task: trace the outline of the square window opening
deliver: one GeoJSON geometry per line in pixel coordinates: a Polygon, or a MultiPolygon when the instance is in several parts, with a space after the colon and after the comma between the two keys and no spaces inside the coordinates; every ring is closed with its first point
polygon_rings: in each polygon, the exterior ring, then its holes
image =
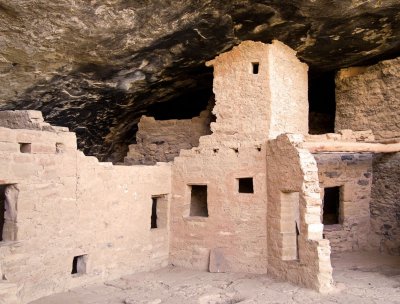
{"type": "Polygon", "coordinates": [[[65,149],[65,147],[63,143],[56,143],[56,151],[57,155],[59,153],[63,153],[65,149]]]}
{"type": "Polygon", "coordinates": [[[342,187],[336,186],[338,187],[334,187],[324,188],[323,211],[323,224],[326,225],[331,225],[340,224],[340,188],[342,187]]]}
{"type": "Polygon", "coordinates": [[[192,185],[191,188],[191,193],[190,212],[190,216],[208,217],[207,195],[207,186],[205,185],[192,185]]]}
{"type": "Polygon", "coordinates": [[[254,74],[258,74],[259,72],[259,62],[252,62],[252,73],[254,74]]]}
{"type": "Polygon", "coordinates": [[[76,256],[73,258],[72,269],[71,274],[86,274],[87,258],[87,254],[84,255],[76,256]]]}
{"type": "Polygon", "coordinates": [[[238,181],[238,192],[241,193],[254,193],[253,180],[253,178],[249,177],[251,178],[239,178],[238,181]]]}
{"type": "Polygon", "coordinates": [[[20,147],[20,152],[23,153],[31,153],[31,143],[19,143],[20,147]]]}

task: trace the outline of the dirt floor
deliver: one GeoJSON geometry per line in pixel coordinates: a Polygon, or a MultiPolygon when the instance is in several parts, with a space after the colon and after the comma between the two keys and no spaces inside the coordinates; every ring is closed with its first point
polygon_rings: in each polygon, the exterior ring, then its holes
{"type": "Polygon", "coordinates": [[[179,268],[170,267],[152,272],[140,273],[123,277],[117,280],[98,285],[75,289],[68,292],[54,295],[30,303],[33,304],[133,304],[182,304],[192,303],[201,304],[230,304],[239,303],[243,304],[258,303],[349,303],[359,304],[380,303],[400,303],[400,257],[387,256],[370,253],[347,253],[331,257],[334,269],[335,290],[327,294],[321,294],[283,282],[279,282],[264,275],[240,274],[219,274],[195,271],[179,268]]]}

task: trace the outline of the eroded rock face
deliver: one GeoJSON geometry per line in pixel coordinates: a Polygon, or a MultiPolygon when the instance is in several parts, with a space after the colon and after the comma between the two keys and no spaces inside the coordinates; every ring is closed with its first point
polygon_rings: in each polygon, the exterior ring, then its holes
{"type": "Polygon", "coordinates": [[[101,159],[121,160],[127,149],[127,145],[134,142],[137,123],[141,115],[146,114],[148,105],[178,99],[187,103],[195,103],[202,99],[207,100],[211,92],[212,70],[204,67],[204,62],[244,40],[256,40],[267,42],[277,38],[298,51],[299,57],[313,68],[328,70],[361,63],[367,60],[391,55],[399,51],[400,25],[400,4],[397,0],[375,1],[347,0],[337,2],[296,0],[292,1],[196,1],[192,0],[170,1],[152,0],[144,1],[122,0],[104,0],[16,1],[0,1],[0,28],[2,32],[0,39],[0,74],[2,85],[0,100],[2,109],[37,109],[43,111],[46,120],[54,124],[70,127],[78,135],[80,147],[85,153],[95,155],[101,159]]]}

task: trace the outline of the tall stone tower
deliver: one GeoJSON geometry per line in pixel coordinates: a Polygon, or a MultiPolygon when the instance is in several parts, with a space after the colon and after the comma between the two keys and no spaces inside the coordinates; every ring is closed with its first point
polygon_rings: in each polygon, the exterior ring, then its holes
{"type": "Polygon", "coordinates": [[[296,57],[296,52],[279,41],[275,41],[271,44],[266,44],[259,42],[245,41],[230,51],[222,54],[206,64],[214,67],[214,79],[213,88],[216,99],[216,104],[213,111],[217,118],[216,122],[212,126],[212,130],[215,135],[226,136],[243,137],[253,140],[264,140],[274,138],[281,133],[295,133],[308,134],[308,86],[307,75],[308,67],[296,57]]]}

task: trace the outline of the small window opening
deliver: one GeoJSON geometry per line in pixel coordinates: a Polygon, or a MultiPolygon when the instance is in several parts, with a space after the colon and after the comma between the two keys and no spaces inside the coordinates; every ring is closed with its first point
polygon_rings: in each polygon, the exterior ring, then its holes
{"type": "Polygon", "coordinates": [[[151,229],[159,228],[157,226],[157,203],[158,201],[156,197],[153,197],[152,200],[152,205],[151,222],[151,229]]]}
{"type": "Polygon", "coordinates": [[[65,147],[63,143],[56,143],[56,153],[63,153],[65,149],[65,147]]]}
{"type": "Polygon", "coordinates": [[[254,74],[258,74],[259,72],[259,62],[253,62],[252,65],[252,73],[254,74]]]}
{"type": "Polygon", "coordinates": [[[73,259],[72,269],[71,274],[86,274],[87,257],[86,253],[85,255],[75,256],[73,259]]]}
{"type": "Polygon", "coordinates": [[[31,153],[31,143],[19,143],[20,145],[20,152],[23,153],[31,153]]]}
{"type": "Polygon", "coordinates": [[[15,184],[4,184],[0,186],[0,241],[17,241],[17,202],[19,191],[15,184]]]}
{"type": "Polygon", "coordinates": [[[191,197],[190,212],[190,216],[193,216],[208,217],[207,195],[207,186],[205,185],[192,185],[191,188],[191,197]]]}
{"type": "Polygon", "coordinates": [[[254,193],[253,182],[253,178],[249,177],[251,178],[239,178],[238,181],[238,189],[239,193],[254,193]]]}
{"type": "Polygon", "coordinates": [[[323,211],[323,224],[326,225],[330,225],[339,224],[339,217],[340,195],[340,187],[331,187],[327,188],[324,188],[323,211]]]}

